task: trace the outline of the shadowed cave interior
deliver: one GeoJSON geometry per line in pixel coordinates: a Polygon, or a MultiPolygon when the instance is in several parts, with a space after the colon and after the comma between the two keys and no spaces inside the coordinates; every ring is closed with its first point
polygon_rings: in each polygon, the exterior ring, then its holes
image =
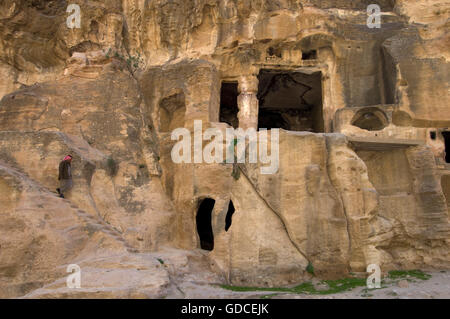
{"type": "Polygon", "coordinates": [[[446,163],[450,163],[450,131],[444,131],[446,132],[442,132],[443,138],[444,136],[445,146],[445,159],[446,163]]]}
{"type": "Polygon", "coordinates": [[[316,72],[309,74],[300,72],[273,70],[261,70],[258,76],[259,81],[258,94],[259,106],[258,129],[268,128],[266,129],[279,128],[294,131],[307,131],[319,133],[324,131],[324,126],[322,106],[322,85],[321,72],[316,72]]]}
{"type": "Polygon", "coordinates": [[[212,251],[214,248],[214,237],[212,227],[212,213],[215,204],[215,200],[210,198],[206,198],[201,201],[197,212],[196,219],[197,231],[200,241],[200,245],[201,249],[212,251]]]}
{"type": "Polygon", "coordinates": [[[232,217],[235,211],[235,208],[233,202],[230,200],[227,213],[226,215],[225,224],[225,231],[228,231],[231,226],[232,222],[232,217]]]}
{"type": "Polygon", "coordinates": [[[220,116],[219,121],[224,122],[230,125],[234,128],[238,128],[239,123],[238,118],[238,110],[239,112],[237,100],[238,96],[238,82],[223,82],[221,87],[220,110],[220,116]]]}

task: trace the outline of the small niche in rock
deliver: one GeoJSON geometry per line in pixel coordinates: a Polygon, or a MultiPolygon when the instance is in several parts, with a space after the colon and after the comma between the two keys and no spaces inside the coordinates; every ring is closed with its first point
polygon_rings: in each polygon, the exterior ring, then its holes
{"type": "Polygon", "coordinates": [[[356,113],[352,121],[352,125],[368,131],[376,131],[384,129],[389,124],[388,119],[384,112],[377,108],[372,107],[368,107],[361,110],[356,113]]]}
{"type": "Polygon", "coordinates": [[[432,140],[436,140],[436,132],[434,131],[430,131],[430,137],[432,140]]]}
{"type": "Polygon", "coordinates": [[[317,59],[317,51],[315,50],[310,50],[312,51],[307,51],[302,53],[302,60],[312,60],[317,59]]]}
{"type": "Polygon", "coordinates": [[[280,49],[276,49],[273,47],[269,47],[267,50],[267,54],[269,57],[273,57],[282,58],[282,53],[280,49]]]}
{"type": "Polygon", "coordinates": [[[97,21],[93,20],[92,19],[90,26],[90,33],[94,34],[98,34],[99,30],[99,25],[97,21]]]}
{"type": "Polygon", "coordinates": [[[185,117],[186,109],[185,96],[183,92],[180,92],[164,98],[160,102],[160,132],[170,132],[178,128],[184,127],[185,123],[185,117]]]}

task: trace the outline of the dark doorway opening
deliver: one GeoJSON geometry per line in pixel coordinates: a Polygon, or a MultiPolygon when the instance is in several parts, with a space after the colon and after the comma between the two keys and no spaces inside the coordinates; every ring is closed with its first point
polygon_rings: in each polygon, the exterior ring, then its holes
{"type": "Polygon", "coordinates": [[[430,131],[430,137],[432,140],[436,140],[436,131],[430,131]]]}
{"type": "Polygon", "coordinates": [[[224,122],[230,125],[234,128],[238,128],[239,124],[238,118],[238,114],[239,110],[237,100],[239,94],[238,91],[238,82],[223,82],[221,87],[220,110],[219,121],[224,122]]]}
{"type": "Polygon", "coordinates": [[[305,60],[310,60],[317,59],[317,51],[315,50],[310,50],[312,51],[303,52],[302,55],[302,59],[305,60]]]}
{"type": "Polygon", "coordinates": [[[230,200],[229,204],[228,209],[225,220],[225,231],[229,231],[227,230],[231,227],[232,221],[232,215],[234,214],[235,210],[235,208],[233,202],[230,200]]]}
{"type": "Polygon", "coordinates": [[[444,136],[445,148],[445,159],[446,163],[450,163],[450,131],[446,132],[442,132],[443,138],[444,136]]]}
{"type": "Polygon", "coordinates": [[[294,131],[307,131],[319,133],[324,131],[324,127],[322,97],[322,76],[320,71],[309,74],[300,72],[273,70],[261,70],[258,76],[259,81],[258,94],[259,106],[258,129],[266,128],[268,129],[277,128],[294,131]]]}
{"type": "Polygon", "coordinates": [[[215,200],[210,198],[204,198],[200,203],[197,213],[196,217],[197,231],[200,239],[200,243],[201,249],[212,251],[214,247],[214,237],[212,227],[212,212],[215,204],[215,200]]]}

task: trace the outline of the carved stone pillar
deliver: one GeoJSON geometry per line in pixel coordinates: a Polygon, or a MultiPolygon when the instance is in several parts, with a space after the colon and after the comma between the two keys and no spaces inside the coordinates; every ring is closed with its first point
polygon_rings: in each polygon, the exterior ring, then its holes
{"type": "Polygon", "coordinates": [[[256,131],[258,127],[258,119],[259,103],[257,98],[258,86],[258,79],[256,75],[247,75],[239,78],[239,82],[238,91],[239,89],[238,103],[239,111],[238,115],[239,123],[239,127],[243,129],[254,128],[256,131]]]}

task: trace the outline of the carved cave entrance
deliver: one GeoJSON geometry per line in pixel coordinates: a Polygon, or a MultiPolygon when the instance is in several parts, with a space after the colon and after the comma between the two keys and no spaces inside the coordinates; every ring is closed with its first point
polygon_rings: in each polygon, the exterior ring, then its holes
{"type": "Polygon", "coordinates": [[[229,204],[228,209],[225,220],[225,231],[228,231],[231,226],[232,222],[232,217],[235,211],[235,208],[233,202],[230,200],[229,204]]]}
{"type": "Polygon", "coordinates": [[[238,118],[238,114],[239,110],[237,101],[239,93],[238,92],[238,82],[223,82],[221,87],[220,108],[220,117],[219,121],[224,122],[230,125],[234,128],[238,128],[239,123],[238,118]]]}
{"type": "Polygon", "coordinates": [[[196,217],[197,232],[200,239],[200,245],[201,249],[212,251],[214,247],[214,237],[212,227],[212,213],[215,204],[215,200],[210,198],[205,198],[200,202],[196,217]]]}
{"type": "Polygon", "coordinates": [[[450,130],[449,132],[445,131],[447,132],[442,132],[443,138],[444,136],[445,148],[445,159],[446,163],[450,163],[450,130]]]}
{"type": "Polygon", "coordinates": [[[262,69],[258,76],[259,83],[258,92],[259,107],[258,126],[259,129],[265,128],[269,129],[276,128],[280,128],[293,131],[307,131],[319,133],[324,131],[323,109],[322,98],[322,76],[320,71],[309,74],[296,71],[288,71],[272,70],[262,69]]]}

